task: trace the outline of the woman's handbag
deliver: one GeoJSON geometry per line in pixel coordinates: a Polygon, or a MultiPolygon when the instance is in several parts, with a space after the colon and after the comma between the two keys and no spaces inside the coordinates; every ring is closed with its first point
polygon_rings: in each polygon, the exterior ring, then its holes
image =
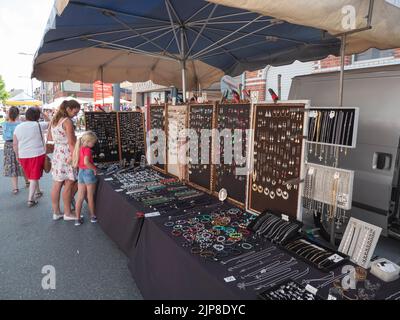
{"type": "MultiPolygon", "coordinates": [[[[45,147],[45,150],[46,154],[50,154],[54,153],[54,143],[48,143],[49,141],[49,133],[47,135],[47,139],[45,147]]],[[[48,130],[48,132],[50,132],[51,128],[51,125],[48,130]]]]}
{"type": "MultiPolygon", "coordinates": [[[[52,165],[51,163],[51,159],[47,155],[46,153],[45,158],[43,169],[46,173],[49,173],[51,170],[52,165]]],[[[46,145],[44,142],[43,136],[41,128],[40,123],[38,123],[39,129],[41,136],[43,145],[46,152],[47,154],[46,145]]]]}

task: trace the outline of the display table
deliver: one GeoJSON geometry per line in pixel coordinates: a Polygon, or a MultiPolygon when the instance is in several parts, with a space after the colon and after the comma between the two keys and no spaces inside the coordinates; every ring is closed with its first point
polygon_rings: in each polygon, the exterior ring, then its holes
{"type": "MultiPolygon", "coordinates": [[[[184,239],[173,236],[170,229],[164,224],[171,219],[164,216],[148,218],[136,218],[137,212],[146,211],[140,204],[129,200],[122,194],[115,191],[115,187],[100,176],[96,199],[97,212],[100,225],[105,232],[129,258],[129,268],[142,294],[145,299],[207,299],[242,300],[257,299],[257,293],[265,289],[257,290],[253,287],[240,288],[238,284],[246,281],[240,277],[244,275],[237,270],[230,272],[227,265],[206,259],[191,253],[190,248],[183,247],[184,239]],[[223,280],[231,275],[237,280],[227,283],[223,280]]],[[[304,275],[295,280],[301,283],[311,280],[310,284],[318,288],[318,294],[326,300],[333,288],[333,282],[326,284],[326,280],[314,281],[320,279],[340,276],[343,270],[340,266],[331,273],[324,273],[301,261],[295,259],[288,253],[278,248],[274,248],[274,255],[279,257],[280,261],[297,260],[293,269],[304,275]]],[[[373,286],[374,290],[370,291],[365,282],[358,282],[356,290],[346,290],[346,296],[350,298],[365,292],[370,295],[370,299],[384,299],[388,297],[397,297],[396,292],[400,291],[400,280],[390,283],[384,283],[368,273],[368,287],[373,286]]],[[[263,249],[273,247],[271,243],[265,242],[260,245],[263,249]]]]}
{"type": "Polygon", "coordinates": [[[117,245],[127,256],[132,252],[138,238],[143,218],[138,218],[137,213],[144,209],[142,208],[139,203],[133,203],[128,201],[125,196],[120,193],[117,193],[111,183],[104,180],[105,176],[99,176],[99,180],[96,195],[96,214],[98,218],[98,222],[103,230],[117,245]]]}

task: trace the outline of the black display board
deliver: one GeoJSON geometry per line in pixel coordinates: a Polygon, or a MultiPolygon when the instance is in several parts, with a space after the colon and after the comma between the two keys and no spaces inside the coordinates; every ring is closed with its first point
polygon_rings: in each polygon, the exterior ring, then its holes
{"type": "Polygon", "coordinates": [[[253,117],[254,138],[253,145],[254,164],[252,174],[250,175],[248,208],[258,213],[268,210],[285,214],[292,218],[296,218],[300,207],[299,194],[300,196],[300,181],[303,155],[304,113],[305,103],[287,103],[283,102],[276,104],[257,104],[254,106],[253,117]]]}
{"type": "Polygon", "coordinates": [[[118,131],[118,126],[117,113],[113,112],[109,113],[99,112],[85,112],[85,116],[86,130],[92,131],[97,134],[98,140],[96,144],[93,149],[93,158],[94,162],[98,163],[111,162],[115,162],[120,160],[119,150],[118,131]]]}
{"type": "Polygon", "coordinates": [[[215,145],[217,156],[220,159],[218,164],[215,165],[215,170],[214,189],[217,193],[223,188],[227,190],[228,198],[243,206],[246,201],[246,197],[247,175],[239,175],[236,168],[246,168],[247,161],[242,164],[237,164],[233,155],[240,142],[242,150],[241,155],[242,157],[246,157],[248,153],[247,146],[247,139],[249,138],[246,133],[246,130],[250,129],[251,104],[219,104],[216,108],[217,129],[218,129],[220,136],[219,146],[215,145]],[[225,163],[224,151],[228,150],[224,146],[224,134],[230,130],[232,137],[232,163],[225,163]],[[235,128],[242,130],[242,134],[237,136],[238,140],[236,142],[234,133],[235,128]]]}
{"type": "Polygon", "coordinates": [[[313,108],[308,109],[308,124],[307,141],[310,143],[314,143],[339,146],[351,148],[356,148],[356,143],[359,114],[359,108],[313,108]]]}
{"type": "Polygon", "coordinates": [[[119,139],[120,143],[120,149],[121,159],[129,162],[132,160],[139,162],[142,155],[145,155],[145,141],[144,120],[143,113],[134,111],[135,112],[118,112],[119,139]]]}
{"type": "MultiPolygon", "coordinates": [[[[163,144],[164,146],[162,150],[156,150],[152,156],[157,157],[159,156],[157,152],[161,152],[163,159],[163,163],[154,163],[152,160],[153,166],[157,169],[159,169],[164,172],[166,171],[167,155],[167,148],[166,143],[167,131],[166,133],[167,124],[166,105],[150,105],[150,130],[158,129],[163,131],[165,135],[164,136],[165,140],[163,144]]],[[[156,142],[158,138],[150,140],[150,144],[156,142]]]]}
{"type": "Polygon", "coordinates": [[[213,168],[212,163],[212,137],[210,136],[207,143],[205,145],[209,148],[207,163],[203,163],[201,158],[202,150],[201,145],[202,133],[202,129],[206,129],[210,130],[214,128],[214,122],[215,104],[197,104],[189,106],[189,129],[193,129],[197,133],[198,141],[198,146],[197,150],[198,158],[195,160],[189,155],[187,179],[189,183],[208,191],[212,191],[212,172],[213,168]]]}

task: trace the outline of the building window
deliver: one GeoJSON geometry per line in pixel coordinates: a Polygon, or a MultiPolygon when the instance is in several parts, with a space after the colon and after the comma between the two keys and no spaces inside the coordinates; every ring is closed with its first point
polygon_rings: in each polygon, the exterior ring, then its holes
{"type": "Polygon", "coordinates": [[[355,62],[359,62],[367,60],[378,59],[384,58],[393,57],[393,50],[389,49],[390,50],[381,50],[373,48],[370,49],[360,54],[355,54],[354,56],[354,60],[355,62]]]}

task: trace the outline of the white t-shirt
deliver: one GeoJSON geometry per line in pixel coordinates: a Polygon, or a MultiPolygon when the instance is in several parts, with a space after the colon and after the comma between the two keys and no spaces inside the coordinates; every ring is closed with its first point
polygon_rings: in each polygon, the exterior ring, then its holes
{"type": "MultiPolygon", "coordinates": [[[[39,128],[38,122],[32,121],[26,121],[17,126],[14,133],[18,141],[18,146],[19,158],[33,158],[45,154],[45,149],[43,145],[42,139],[39,128]]],[[[43,137],[45,137],[45,132],[48,128],[48,123],[44,122],[39,122],[42,130],[43,137]]]]}

